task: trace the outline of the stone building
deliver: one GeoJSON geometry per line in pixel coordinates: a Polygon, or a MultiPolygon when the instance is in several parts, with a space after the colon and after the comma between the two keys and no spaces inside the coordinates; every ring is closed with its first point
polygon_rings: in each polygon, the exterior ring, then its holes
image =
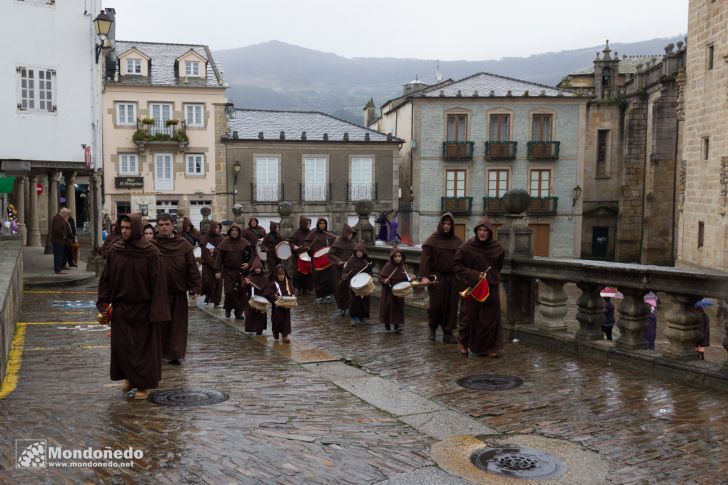
{"type": "Polygon", "coordinates": [[[690,44],[687,54],[686,64],[684,137],[683,141],[684,165],[680,168],[681,190],[678,205],[680,216],[678,244],[678,265],[728,271],[728,26],[727,5],[725,0],[691,0],[689,4],[688,37],[690,44]]]}
{"type": "Polygon", "coordinates": [[[678,108],[678,100],[684,79],[685,46],[681,43],[666,46],[664,55],[621,57],[611,51],[607,42],[605,49],[597,55],[592,67],[566,76],[558,86],[571,89],[589,99],[587,107],[583,196],[582,257],[588,259],[604,259],[649,264],[672,265],[676,256],[677,215],[675,204],[682,123],[678,108]]]}
{"type": "Polygon", "coordinates": [[[370,220],[373,225],[376,213],[397,210],[398,194],[399,139],[319,112],[312,112],[235,109],[228,121],[229,131],[223,138],[226,167],[226,191],[228,195],[227,211],[213,215],[232,220],[231,206],[240,203],[245,220],[254,214],[267,230],[270,220],[279,221],[278,204],[285,201],[292,203],[295,224],[299,214],[313,218],[326,217],[331,230],[339,232],[345,222],[352,226],[359,222],[353,204],[359,200],[373,200],[375,209],[370,220]]]}
{"type": "Polygon", "coordinates": [[[403,96],[386,102],[381,109],[381,117],[371,121],[370,127],[393,134],[405,141],[400,152],[400,182],[402,186],[402,217],[400,228],[416,242],[421,242],[433,231],[442,212],[454,212],[457,234],[468,237],[478,219],[484,214],[490,215],[496,225],[502,225],[504,212],[501,199],[506,190],[513,187],[527,189],[533,197],[528,220],[535,233],[535,254],[541,256],[579,257],[581,245],[581,189],[584,166],[584,133],[587,98],[576,96],[569,91],[487,73],[478,73],[457,81],[447,80],[428,87],[420,81],[405,84],[403,96]]]}

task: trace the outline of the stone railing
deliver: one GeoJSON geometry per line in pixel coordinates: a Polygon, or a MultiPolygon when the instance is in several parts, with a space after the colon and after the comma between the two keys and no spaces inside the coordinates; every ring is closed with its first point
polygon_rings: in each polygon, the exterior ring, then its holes
{"type": "Polygon", "coordinates": [[[11,349],[16,324],[22,300],[23,286],[23,264],[20,239],[0,240],[0,383],[4,377],[7,370],[9,353],[11,349]]]}

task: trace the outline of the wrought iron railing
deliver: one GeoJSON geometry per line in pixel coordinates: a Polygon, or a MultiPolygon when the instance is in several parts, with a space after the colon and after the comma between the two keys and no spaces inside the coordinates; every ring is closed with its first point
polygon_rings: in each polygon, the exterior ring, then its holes
{"type": "Polygon", "coordinates": [[[528,215],[555,215],[557,212],[557,207],[558,197],[531,197],[530,204],[528,211],[528,215]]]}
{"type": "Polygon", "coordinates": [[[470,215],[472,208],[472,197],[441,197],[441,212],[449,212],[455,215],[470,215]]]}
{"type": "Polygon", "coordinates": [[[284,196],[284,188],[283,184],[261,184],[251,183],[251,202],[279,202],[283,200],[284,196]]]}
{"type": "Polygon", "coordinates": [[[377,183],[368,183],[366,184],[347,184],[347,201],[368,200],[377,200],[377,183]]]}
{"type": "Polygon", "coordinates": [[[490,216],[501,215],[505,213],[502,197],[483,197],[483,213],[490,216]]]}
{"type": "Polygon", "coordinates": [[[453,141],[443,142],[443,148],[442,153],[443,159],[452,161],[465,160],[471,160],[473,155],[474,145],[474,141],[463,141],[459,142],[453,141]]]}
{"type": "Polygon", "coordinates": [[[485,144],[485,159],[512,159],[516,158],[517,148],[517,141],[487,141],[485,144]]]}
{"type": "Polygon", "coordinates": [[[560,141],[528,141],[528,158],[532,160],[545,159],[556,159],[559,157],[560,145],[560,141]]]}
{"type": "Polygon", "coordinates": [[[331,197],[331,184],[323,183],[301,183],[299,186],[300,202],[315,202],[319,201],[324,202],[329,201],[331,197]]]}
{"type": "Polygon", "coordinates": [[[180,119],[175,125],[164,121],[156,121],[153,123],[145,123],[139,120],[137,122],[137,133],[144,136],[144,141],[181,141],[182,136],[183,134],[186,142],[186,122],[180,119]]]}

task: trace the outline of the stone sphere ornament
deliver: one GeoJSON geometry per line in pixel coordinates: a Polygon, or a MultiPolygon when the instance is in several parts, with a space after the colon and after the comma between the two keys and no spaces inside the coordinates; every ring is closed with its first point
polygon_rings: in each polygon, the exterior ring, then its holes
{"type": "Polygon", "coordinates": [[[278,214],[283,217],[285,217],[290,216],[293,212],[293,206],[291,203],[287,202],[281,202],[278,206],[278,214]]]}
{"type": "Polygon", "coordinates": [[[503,206],[507,213],[516,215],[524,213],[529,207],[531,198],[529,194],[526,190],[517,188],[507,190],[503,198],[503,206]]]}

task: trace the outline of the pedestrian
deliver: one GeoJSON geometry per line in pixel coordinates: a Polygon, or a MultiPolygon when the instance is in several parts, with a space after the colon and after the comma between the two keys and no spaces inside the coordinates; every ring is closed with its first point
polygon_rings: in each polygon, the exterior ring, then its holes
{"type": "MultiPolygon", "coordinates": [[[[250,295],[251,300],[254,296],[263,297],[269,281],[264,275],[263,266],[259,259],[256,257],[250,266],[250,272],[243,280],[246,294],[250,295]]],[[[267,312],[258,309],[248,304],[245,311],[245,320],[244,331],[250,333],[254,333],[261,336],[263,332],[267,327],[267,312]]]]}
{"type": "Polygon", "coordinates": [[[246,275],[253,258],[253,249],[248,241],[242,237],[242,228],[235,222],[230,228],[226,237],[217,248],[214,266],[216,279],[223,281],[223,285],[225,297],[223,308],[225,309],[225,316],[229,319],[233,311],[237,320],[244,320],[243,313],[247,303],[241,282],[242,275],[246,275]]]}
{"type": "Polygon", "coordinates": [[[282,336],[282,343],[290,343],[289,335],[291,334],[291,309],[274,304],[280,297],[293,296],[296,289],[292,287],[287,273],[283,264],[278,264],[274,269],[273,273],[270,278],[270,282],[266,289],[265,295],[270,301],[274,303],[271,313],[272,329],[274,340],[278,340],[282,336]]]}
{"type": "Polygon", "coordinates": [[[603,311],[604,315],[604,322],[601,327],[603,332],[605,336],[608,341],[612,341],[612,332],[615,322],[614,310],[614,306],[609,296],[604,298],[605,303],[605,307],[603,311]]]}
{"type": "Polygon", "coordinates": [[[106,230],[107,234],[108,234],[112,232],[112,228],[113,222],[110,217],[108,213],[104,213],[103,218],[102,227],[106,230]]]}
{"type": "Polygon", "coordinates": [[[380,312],[379,316],[380,322],[384,323],[385,331],[390,331],[394,325],[394,333],[401,333],[402,328],[404,321],[404,316],[405,302],[404,298],[396,296],[392,293],[392,287],[398,283],[410,280],[405,267],[405,256],[398,246],[394,246],[390,251],[389,261],[384,265],[379,274],[379,280],[382,287],[380,301],[380,312]]]}
{"type": "Polygon", "coordinates": [[[349,314],[352,325],[365,324],[370,317],[370,299],[368,295],[364,296],[356,295],[351,288],[350,284],[353,277],[358,273],[365,272],[372,275],[372,266],[367,254],[365,244],[361,242],[355,245],[353,255],[346,263],[343,269],[343,283],[349,292],[349,314]]]}
{"type": "Polygon", "coordinates": [[[344,224],[341,234],[334,242],[329,253],[329,258],[335,269],[335,287],[334,296],[340,316],[345,316],[349,306],[349,288],[348,281],[342,281],[343,268],[345,263],[352,257],[355,244],[354,237],[356,233],[348,224],[344,224]]]}
{"type": "Polygon", "coordinates": [[[392,210],[380,213],[379,217],[376,218],[375,223],[379,225],[379,230],[377,235],[376,240],[384,241],[384,242],[388,241],[388,230],[389,222],[387,218],[388,213],[392,212],[392,210]]]}
{"type": "Polygon", "coordinates": [[[143,227],[143,235],[144,239],[150,241],[154,240],[155,236],[155,229],[153,225],[148,223],[143,227]]]}
{"type": "Polygon", "coordinates": [[[269,231],[265,236],[262,243],[263,249],[266,253],[266,265],[268,269],[269,275],[274,275],[275,267],[282,261],[277,257],[276,250],[276,246],[281,242],[280,231],[280,224],[271,220],[269,227],[269,231]]]}
{"type": "Polygon", "coordinates": [[[189,306],[188,293],[194,298],[201,290],[201,278],[193,253],[193,246],[175,231],[172,216],[166,213],[162,213],[157,218],[158,236],[152,241],[160,251],[162,265],[167,281],[168,300],[170,307],[170,321],[161,325],[162,355],[173,365],[181,365],[180,361],[185,358],[188,334],[188,310],[189,306]]]}
{"type": "Polygon", "coordinates": [[[647,317],[647,326],[645,330],[645,338],[648,344],[648,349],[655,350],[656,332],[657,327],[656,312],[655,306],[651,305],[647,317]]]}
{"type": "Polygon", "coordinates": [[[710,347],[710,321],[708,315],[705,313],[704,308],[701,304],[704,300],[699,301],[701,302],[696,303],[695,310],[698,315],[699,320],[698,325],[698,335],[696,341],[696,349],[700,360],[705,360],[705,347],[710,347]]]}
{"type": "Polygon", "coordinates": [[[65,256],[68,267],[78,267],[77,262],[74,253],[74,248],[77,244],[77,230],[76,226],[75,221],[71,215],[70,209],[66,209],[68,215],[66,219],[68,226],[69,235],[67,241],[65,245],[65,256]]]}
{"type": "Polygon", "coordinates": [[[249,241],[255,251],[256,247],[257,249],[258,242],[262,240],[266,233],[265,229],[259,226],[259,220],[255,217],[251,217],[248,222],[248,226],[243,233],[243,237],[249,241]]]}
{"type": "Polygon", "coordinates": [[[493,358],[497,357],[502,347],[503,333],[501,319],[499,290],[500,272],[504,261],[505,253],[499,242],[494,239],[494,230],[489,218],[483,216],[474,230],[475,235],[461,245],[456,253],[453,264],[460,285],[469,289],[469,296],[460,300],[463,310],[458,329],[459,349],[461,354],[466,355],[471,352],[493,358]]]}
{"type": "Polygon", "coordinates": [[[123,216],[119,216],[117,219],[117,222],[111,225],[111,232],[107,236],[102,245],[98,250],[99,255],[103,257],[107,257],[109,252],[116,242],[121,241],[121,235],[119,222],[123,216]]]}
{"type": "Polygon", "coordinates": [[[304,261],[299,257],[303,254],[307,254],[306,240],[310,232],[311,219],[304,216],[299,216],[299,227],[291,236],[289,240],[292,249],[293,261],[292,261],[294,270],[293,277],[294,286],[297,293],[301,295],[306,295],[310,292],[311,286],[311,274],[312,270],[310,261],[304,261]]]}
{"type": "Polygon", "coordinates": [[[61,207],[59,211],[53,218],[51,224],[51,240],[53,249],[54,261],[54,268],[55,274],[68,274],[63,270],[70,269],[66,267],[66,248],[70,235],[70,228],[67,222],[68,212],[65,207],[61,207]]]}
{"type": "Polygon", "coordinates": [[[392,241],[396,245],[400,244],[400,238],[398,232],[398,221],[396,213],[389,225],[389,241],[392,241]]]}
{"type": "Polygon", "coordinates": [[[222,300],[222,281],[215,278],[214,264],[216,255],[216,250],[224,238],[221,234],[222,228],[222,224],[214,220],[211,221],[208,233],[202,238],[201,245],[201,263],[204,300],[205,304],[213,303],[214,308],[219,308],[222,300]]]}
{"type": "Polygon", "coordinates": [[[198,230],[194,226],[191,221],[188,217],[182,217],[182,231],[180,235],[185,239],[194,247],[199,245],[202,238],[202,236],[198,230]]]}
{"type": "Polygon", "coordinates": [[[97,309],[105,313],[109,305],[113,307],[111,346],[110,378],[114,381],[123,380],[122,391],[126,393],[137,388],[134,399],[147,399],[150,389],[156,388],[161,378],[161,362],[160,323],[170,321],[170,308],[168,300],[167,283],[159,251],[156,246],[142,237],[142,219],[139,213],[121,216],[117,222],[121,239],[114,244],[108,254],[98,287],[97,309]]]}
{"type": "Polygon", "coordinates": [[[421,282],[427,287],[429,298],[428,313],[429,341],[435,341],[437,328],[441,327],[443,334],[443,343],[454,344],[458,342],[453,333],[457,326],[459,297],[457,284],[453,271],[453,263],[456,251],[462,245],[462,241],[454,232],[454,218],[451,213],[446,213],[441,216],[436,229],[426,240],[422,247],[420,270],[421,282]],[[437,284],[433,284],[429,276],[437,277],[437,284]]]}
{"type": "Polygon", "coordinates": [[[337,237],[334,233],[327,231],[328,227],[326,219],[322,217],[318,219],[316,229],[311,231],[307,237],[306,244],[308,248],[308,252],[311,257],[314,269],[313,274],[313,281],[315,289],[315,294],[317,303],[322,304],[332,303],[336,280],[335,268],[331,266],[328,254],[323,256],[316,257],[315,255],[318,251],[331,246],[337,237]]]}

